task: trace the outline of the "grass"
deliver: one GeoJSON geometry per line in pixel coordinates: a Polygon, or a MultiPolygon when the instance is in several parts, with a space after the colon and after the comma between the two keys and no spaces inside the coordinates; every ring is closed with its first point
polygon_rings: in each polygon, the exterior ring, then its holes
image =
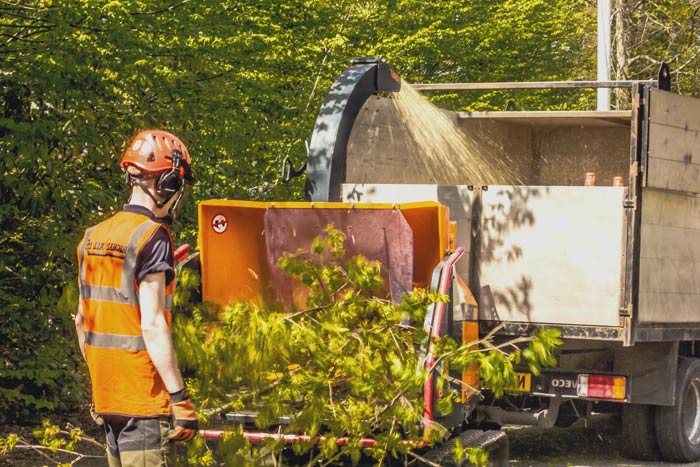
{"type": "Polygon", "coordinates": [[[567,428],[554,427],[550,429],[546,429],[531,427],[505,427],[509,439],[511,459],[524,459],[529,461],[554,462],[558,465],[566,465],[565,460],[573,457],[619,459],[620,455],[619,450],[621,435],[618,417],[603,417],[590,422],[588,428],[582,420],[567,428]]]}

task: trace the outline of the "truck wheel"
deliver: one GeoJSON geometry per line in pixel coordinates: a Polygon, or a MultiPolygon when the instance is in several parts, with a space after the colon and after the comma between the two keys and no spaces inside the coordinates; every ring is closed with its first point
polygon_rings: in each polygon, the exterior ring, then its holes
{"type": "Polygon", "coordinates": [[[654,407],[649,405],[629,404],[625,404],[622,408],[622,414],[621,419],[623,442],[621,450],[624,457],[640,460],[649,460],[651,461],[661,459],[656,437],[656,431],[654,421],[654,407]]]}
{"type": "Polygon", "coordinates": [[[675,393],[675,405],[670,407],[660,406],[656,408],[656,434],[660,451],[665,460],[673,462],[692,462],[700,460],[700,360],[693,358],[681,358],[679,362],[675,393]]]}

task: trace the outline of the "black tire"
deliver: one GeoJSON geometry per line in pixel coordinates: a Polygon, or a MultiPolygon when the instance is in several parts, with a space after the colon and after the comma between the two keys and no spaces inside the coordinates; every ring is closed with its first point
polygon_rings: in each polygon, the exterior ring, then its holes
{"type": "Polygon", "coordinates": [[[510,467],[510,458],[509,445],[507,437],[502,441],[495,445],[489,452],[489,456],[488,467],[510,467]]]}
{"type": "Polygon", "coordinates": [[[631,404],[625,404],[622,408],[621,422],[623,442],[621,449],[621,454],[625,457],[633,459],[653,461],[661,459],[661,454],[657,443],[655,423],[655,407],[647,405],[631,404]]]}
{"type": "Polygon", "coordinates": [[[660,452],[664,460],[672,462],[694,462],[700,460],[700,360],[693,358],[680,358],[678,368],[675,395],[675,405],[670,407],[660,406],[656,408],[656,435],[660,452]]]}

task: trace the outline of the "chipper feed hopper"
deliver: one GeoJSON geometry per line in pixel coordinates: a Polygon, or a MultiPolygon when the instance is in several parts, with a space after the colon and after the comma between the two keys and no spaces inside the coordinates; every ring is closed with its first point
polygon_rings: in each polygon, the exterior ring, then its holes
{"type": "MultiPolygon", "coordinates": [[[[236,301],[279,302],[303,306],[302,297],[292,281],[275,266],[281,255],[305,248],[331,224],[346,235],[347,255],[361,255],[380,263],[387,294],[395,301],[414,287],[431,288],[447,295],[461,297],[453,302],[437,304],[426,318],[425,329],[435,336],[450,335],[458,342],[477,339],[476,303],[461,281],[463,293],[455,294],[455,264],[465,251],[454,244],[454,224],[449,223],[448,208],[435,201],[396,204],[328,202],[329,198],[340,198],[338,188],[344,179],[347,144],[356,116],[368,98],[380,91],[399,91],[401,78],[387,64],[378,60],[360,60],[355,62],[335,81],[319,113],[307,163],[306,202],[262,202],[219,200],[203,201],[199,206],[199,246],[203,300],[223,305],[236,301]]],[[[491,451],[495,463],[507,464],[507,439],[501,431],[463,430],[464,423],[476,403],[466,391],[462,393],[462,404],[455,404],[452,413],[440,413],[435,406],[437,394],[432,376],[424,388],[424,418],[438,422],[459,435],[464,446],[481,446],[491,451]]],[[[275,438],[290,443],[310,440],[302,433],[286,433],[283,425],[269,432],[262,432],[254,427],[254,413],[228,413],[225,418],[230,422],[244,425],[246,438],[253,441],[275,438]]],[[[443,446],[424,454],[431,461],[442,462],[450,456],[450,447],[443,446]]],[[[454,375],[472,386],[476,384],[473,373],[454,375]]],[[[425,359],[426,369],[434,364],[433,348],[429,347],[425,359]]],[[[209,430],[203,433],[212,439],[221,436],[221,431],[209,430]]],[[[359,440],[363,446],[373,446],[373,438],[359,440]]]]}

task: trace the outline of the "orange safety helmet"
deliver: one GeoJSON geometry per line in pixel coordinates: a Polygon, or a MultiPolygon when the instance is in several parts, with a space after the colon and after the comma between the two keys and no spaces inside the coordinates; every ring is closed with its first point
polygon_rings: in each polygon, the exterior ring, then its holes
{"type": "Polygon", "coordinates": [[[127,169],[131,165],[143,172],[157,175],[156,192],[165,199],[159,200],[154,197],[137,177],[133,176],[127,172],[127,182],[130,186],[134,183],[140,186],[154,201],[159,208],[164,205],[174,196],[178,196],[170,215],[174,219],[181,206],[185,192],[185,188],[195,183],[191,169],[191,161],[189,153],[183,142],[176,136],[168,132],[160,130],[145,130],[136,135],[123,155],[121,162],[122,168],[127,169]]]}
{"type": "Polygon", "coordinates": [[[171,169],[173,166],[172,150],[178,150],[182,156],[182,160],[186,161],[187,165],[191,164],[189,152],[183,142],[176,136],[168,132],[160,130],[147,130],[139,133],[134,137],[122,158],[121,165],[125,169],[129,166],[134,166],[145,172],[156,173],[171,169]]]}

